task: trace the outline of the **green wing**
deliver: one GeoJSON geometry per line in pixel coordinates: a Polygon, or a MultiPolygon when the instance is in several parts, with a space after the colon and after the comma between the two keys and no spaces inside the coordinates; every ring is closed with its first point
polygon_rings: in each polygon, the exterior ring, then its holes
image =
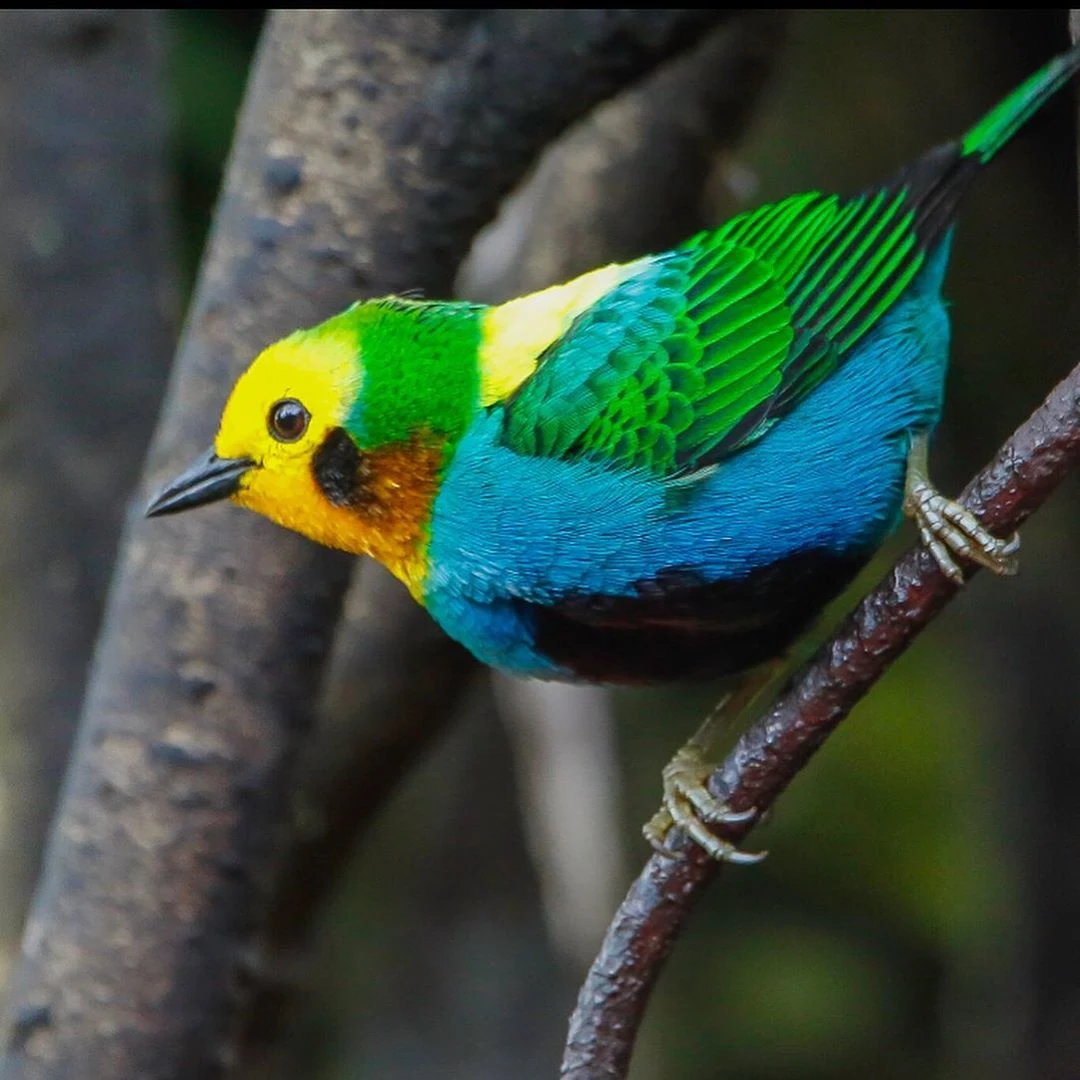
{"type": "Polygon", "coordinates": [[[579,317],[564,336],[547,350],[538,368],[504,406],[503,442],[520,453],[592,458],[677,479],[708,467],[757,439],[831,373],[896,300],[952,226],[958,201],[977,173],[1080,67],[1080,45],[1053,59],[998,104],[961,139],[935,149],[887,184],[847,200],[815,193],[796,196],[743,215],[665,255],[641,260],[630,276],[579,317]]]}
{"type": "Polygon", "coordinates": [[[506,404],[503,442],[520,453],[567,457],[586,456],[672,478],[694,472],[755,441],[834,369],[912,279],[924,259],[906,193],[894,187],[845,201],[816,193],[796,196],[735,218],[718,231],[701,234],[673,252],[641,261],[635,273],[579,317],[567,333],[548,350],[536,372],[506,404]]]}

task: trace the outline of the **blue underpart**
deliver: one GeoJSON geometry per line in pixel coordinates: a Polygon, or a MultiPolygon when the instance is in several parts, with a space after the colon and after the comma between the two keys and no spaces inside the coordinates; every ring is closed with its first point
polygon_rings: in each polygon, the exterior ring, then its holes
{"type": "Polygon", "coordinates": [[[901,518],[906,457],[912,433],[932,430],[940,416],[950,328],[940,292],[950,246],[947,237],[899,301],[837,371],[755,444],[725,460],[684,499],[674,499],[654,475],[617,470],[598,462],[520,455],[498,444],[502,413],[497,407],[477,421],[461,442],[434,506],[425,603],[445,630],[490,665],[550,679],[571,676],[535,650],[529,613],[514,601],[549,605],[568,595],[636,596],[636,585],[672,568],[693,571],[706,581],[732,580],[809,548],[869,558],[901,518]]]}

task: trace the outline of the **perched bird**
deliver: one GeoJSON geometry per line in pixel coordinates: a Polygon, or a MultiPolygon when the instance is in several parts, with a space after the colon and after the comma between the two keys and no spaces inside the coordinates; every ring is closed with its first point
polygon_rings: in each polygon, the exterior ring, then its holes
{"type": "MultiPolygon", "coordinates": [[[[497,306],[390,298],[361,302],[314,328],[298,331],[262,352],[237,382],[224,409],[214,446],[151,501],[147,514],[166,514],[227,497],[323,544],[372,556],[395,573],[447,632],[492,666],[539,678],[632,683],[750,671],[778,657],[854,576],[907,512],[945,573],[960,582],[965,559],[1002,574],[1014,573],[1018,540],[992,537],[966,509],[937,493],[926,475],[927,441],[941,414],[950,325],[941,292],[958,201],[983,167],[1080,65],[1077,47],[1044,66],[965,134],[856,196],[802,193],[740,215],[668,252],[598,269],[567,283],[497,306]]],[[[679,824],[718,858],[740,858],[707,825],[735,818],[707,792],[704,737],[697,738],[666,768],[664,807],[646,832],[660,846],[670,825],[679,824]]]]}

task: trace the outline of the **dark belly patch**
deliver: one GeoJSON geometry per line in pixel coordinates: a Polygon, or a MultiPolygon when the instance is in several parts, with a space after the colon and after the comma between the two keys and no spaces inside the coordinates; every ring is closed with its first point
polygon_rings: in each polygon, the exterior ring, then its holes
{"type": "Polygon", "coordinates": [[[758,569],[742,579],[707,582],[695,571],[674,568],[636,586],[637,596],[572,595],[551,606],[521,604],[533,624],[536,647],[555,662],[574,671],[581,678],[612,683],[646,683],[673,679],[718,676],[742,671],[779,656],[805,630],[822,608],[847,586],[866,562],[866,556],[838,555],[825,549],[810,549],[758,569]]]}

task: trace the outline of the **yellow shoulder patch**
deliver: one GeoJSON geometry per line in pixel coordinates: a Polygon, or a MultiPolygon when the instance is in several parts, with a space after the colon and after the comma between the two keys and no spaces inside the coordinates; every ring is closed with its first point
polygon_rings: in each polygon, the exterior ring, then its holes
{"type": "Polygon", "coordinates": [[[624,264],[613,264],[587,273],[570,282],[519,298],[489,309],[482,317],[479,359],[481,382],[481,404],[487,406],[505,399],[536,370],[540,355],[567,330],[574,319],[637,269],[638,262],[624,264]]]}

